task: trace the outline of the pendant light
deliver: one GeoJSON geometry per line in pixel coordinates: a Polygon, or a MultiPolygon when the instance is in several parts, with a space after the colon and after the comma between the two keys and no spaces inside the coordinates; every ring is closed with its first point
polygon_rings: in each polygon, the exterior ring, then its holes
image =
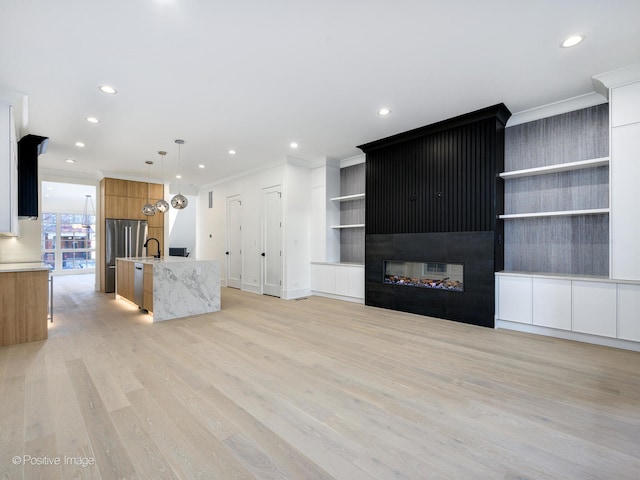
{"type": "Polygon", "coordinates": [[[150,183],[150,168],[153,163],[152,161],[144,161],[148,166],[148,172],[147,193],[147,202],[142,208],[142,213],[147,216],[151,216],[155,215],[156,211],[156,207],[150,203],[149,197],[150,183]]]}
{"type": "MultiPolygon", "coordinates": [[[[157,211],[161,213],[165,213],[169,208],[169,203],[162,198],[155,203],[155,207],[157,211]]],[[[161,177],[163,189],[163,193],[162,195],[164,198],[164,156],[168,153],[165,151],[158,151],[158,154],[161,155],[161,177]]]]}
{"type": "Polygon", "coordinates": [[[92,218],[95,218],[95,210],[92,199],[92,195],[86,195],[85,198],[84,210],[82,218],[82,228],[90,229],[93,223],[92,218]]]}
{"type": "MultiPolygon", "coordinates": [[[[171,199],[171,206],[176,209],[181,210],[187,207],[188,203],[188,199],[185,196],[181,195],[180,190],[178,191],[180,192],[171,199]]],[[[181,145],[185,144],[184,140],[176,139],[174,143],[178,144],[179,150],[179,160],[178,165],[180,168],[181,160],[181,145]]]]}

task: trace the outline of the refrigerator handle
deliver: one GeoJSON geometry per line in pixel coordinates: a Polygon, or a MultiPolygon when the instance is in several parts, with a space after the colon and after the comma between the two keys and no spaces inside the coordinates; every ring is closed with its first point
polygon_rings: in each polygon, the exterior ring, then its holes
{"type": "Polygon", "coordinates": [[[129,257],[129,251],[128,228],[130,228],[125,226],[124,229],[124,240],[125,252],[125,257],[129,257]]]}

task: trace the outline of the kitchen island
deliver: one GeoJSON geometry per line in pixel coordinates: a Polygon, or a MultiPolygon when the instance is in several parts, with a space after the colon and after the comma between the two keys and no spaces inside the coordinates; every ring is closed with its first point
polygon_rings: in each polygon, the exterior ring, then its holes
{"type": "Polygon", "coordinates": [[[154,322],[220,311],[220,273],[217,261],[211,260],[200,260],[182,257],[168,257],[159,259],[152,257],[129,257],[116,259],[116,299],[124,298],[136,304],[142,309],[152,313],[154,322]]]}

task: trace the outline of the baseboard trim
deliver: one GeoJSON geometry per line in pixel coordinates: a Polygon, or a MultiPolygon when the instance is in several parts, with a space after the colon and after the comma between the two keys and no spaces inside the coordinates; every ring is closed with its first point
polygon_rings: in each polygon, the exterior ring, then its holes
{"type": "Polygon", "coordinates": [[[310,289],[298,289],[296,290],[287,290],[283,291],[283,295],[282,298],[287,300],[291,299],[295,299],[309,296],[312,294],[310,289]]]}
{"type": "Polygon", "coordinates": [[[311,290],[311,295],[329,298],[337,300],[346,301],[356,303],[364,304],[364,298],[339,295],[316,291],[311,290]]]}
{"type": "Polygon", "coordinates": [[[258,294],[262,294],[261,288],[259,285],[255,285],[247,284],[243,283],[240,290],[258,294]]]}
{"type": "Polygon", "coordinates": [[[610,347],[640,352],[640,343],[626,340],[606,337],[582,333],[555,329],[551,328],[496,319],[495,324],[495,329],[504,329],[558,338],[610,347]]]}

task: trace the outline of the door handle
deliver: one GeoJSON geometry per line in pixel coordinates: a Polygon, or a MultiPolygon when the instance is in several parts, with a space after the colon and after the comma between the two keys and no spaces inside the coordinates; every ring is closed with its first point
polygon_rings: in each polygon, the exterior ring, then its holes
{"type": "Polygon", "coordinates": [[[263,251],[261,254],[262,257],[265,257],[266,255],[265,251],[264,253],[263,251]]]}
{"type": "Polygon", "coordinates": [[[229,251],[227,251],[226,250],[225,255],[229,255],[229,251]]]}

